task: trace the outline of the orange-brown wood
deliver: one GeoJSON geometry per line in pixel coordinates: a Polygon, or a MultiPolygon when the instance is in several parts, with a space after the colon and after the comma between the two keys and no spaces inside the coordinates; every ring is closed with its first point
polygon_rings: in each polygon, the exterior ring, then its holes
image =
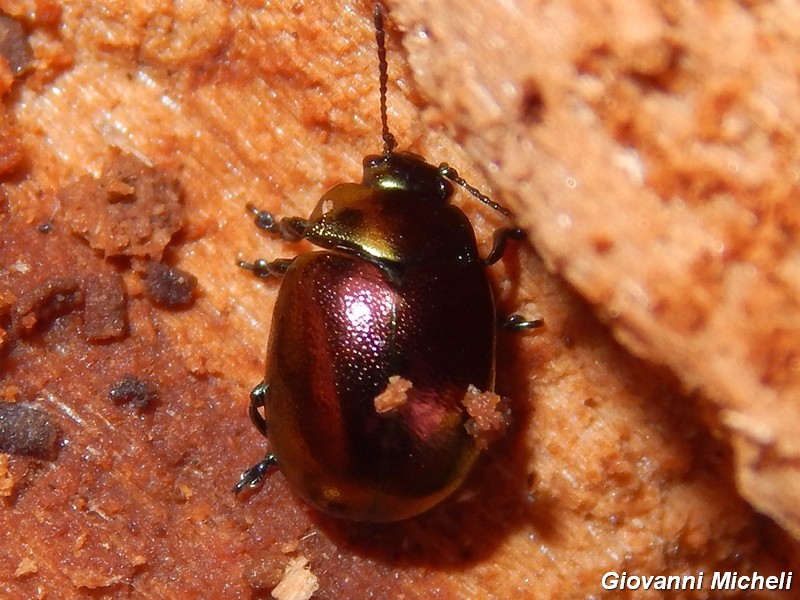
{"type": "MultiPolygon", "coordinates": [[[[317,515],[293,495],[279,473],[248,499],[230,493],[240,471],[263,454],[264,444],[247,419],[247,392],[261,379],[276,285],[256,281],[233,265],[238,258],[287,256],[308,246],[278,242],[254,231],[245,203],[283,214],[308,214],[331,185],[360,179],[361,158],[381,150],[376,60],[369,2],[228,3],[57,2],[30,0],[4,5],[28,30],[34,61],[5,94],[4,154],[10,156],[0,206],[0,394],[6,402],[22,402],[51,414],[63,443],[54,460],[0,455],[0,588],[8,597],[267,598],[287,572],[299,598],[317,585],[319,598],[512,598],[615,597],[600,585],[605,571],[680,575],[723,570],[776,574],[798,565],[798,407],[797,138],[797,18],[785,4],[721,2],[697,4],[542,2],[390,1],[388,23],[390,124],[402,148],[454,165],[468,181],[516,212],[532,243],[514,247],[495,269],[500,309],[545,318],[544,330],[499,339],[498,392],[510,397],[515,420],[506,438],[489,449],[460,493],[419,519],[391,525],[353,525],[317,515]],[[82,176],[98,176],[121,150],[180,183],[182,228],[163,245],[163,259],[199,279],[191,306],[175,309],[156,306],[148,295],[143,252],[105,258],[71,227],[61,195],[82,176]],[[83,319],[105,305],[59,301],[56,283],[100,275],[124,285],[126,325],[106,340],[90,339],[83,319]],[[144,408],[108,399],[129,373],[157,391],[144,408]]],[[[485,251],[504,219],[461,194],[485,251]]],[[[107,311],[119,311],[118,283],[107,311]]]]}

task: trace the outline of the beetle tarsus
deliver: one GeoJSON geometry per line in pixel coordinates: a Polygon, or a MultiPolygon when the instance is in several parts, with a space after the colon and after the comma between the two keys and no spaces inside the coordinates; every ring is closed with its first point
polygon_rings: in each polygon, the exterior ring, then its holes
{"type": "Polygon", "coordinates": [[[500,325],[502,328],[513,332],[520,332],[531,329],[542,327],[544,323],[543,319],[534,319],[530,320],[518,314],[512,314],[502,319],[500,325]]]}
{"type": "Polygon", "coordinates": [[[270,232],[275,233],[276,221],[273,214],[259,209],[252,204],[246,204],[246,208],[253,216],[255,225],[260,229],[270,232]]]}
{"type": "Polygon", "coordinates": [[[251,272],[259,278],[267,278],[275,276],[282,276],[289,267],[293,259],[276,259],[272,261],[268,261],[265,259],[257,259],[253,262],[249,262],[241,260],[236,261],[237,266],[251,272]]]}
{"type": "Polygon", "coordinates": [[[260,229],[279,236],[284,240],[292,242],[301,240],[305,235],[305,231],[308,224],[308,220],[297,217],[285,217],[278,219],[272,213],[258,209],[249,202],[246,206],[247,210],[253,215],[254,224],[260,229]]]}
{"type": "Polygon", "coordinates": [[[250,393],[250,398],[249,415],[253,424],[261,434],[267,437],[267,430],[266,421],[259,409],[264,408],[266,411],[266,399],[269,388],[269,384],[264,380],[257,385],[250,393]]]}
{"type": "Polygon", "coordinates": [[[239,494],[245,489],[252,489],[260,485],[269,472],[271,468],[277,464],[277,460],[272,454],[268,454],[265,458],[243,472],[242,473],[239,481],[232,490],[234,494],[239,494]]]}

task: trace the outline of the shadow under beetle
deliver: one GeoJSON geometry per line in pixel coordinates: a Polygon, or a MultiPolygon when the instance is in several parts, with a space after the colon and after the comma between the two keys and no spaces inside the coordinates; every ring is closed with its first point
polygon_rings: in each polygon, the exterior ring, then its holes
{"type": "MultiPolygon", "coordinates": [[[[469,418],[463,404],[469,385],[488,392],[494,389],[496,314],[486,268],[501,258],[508,239],[522,239],[525,233],[517,227],[497,229],[489,256],[480,258],[472,225],[462,211],[449,203],[455,183],[492,208],[509,217],[510,212],[469,185],[449,165],[434,166],[418,155],[395,151],[396,141],[388,129],[386,99],[388,77],[382,9],[376,4],[374,14],[378,55],[383,153],[364,158],[362,183],[341,183],[324,194],[309,218],[275,216],[249,206],[258,227],[289,241],[304,239],[325,250],[304,253],[294,258],[238,263],[261,278],[283,277],[274,311],[265,378],[251,393],[250,416],[256,428],[269,439],[270,451],[264,459],[243,473],[234,491],[257,486],[274,465],[278,466],[295,492],[312,506],[335,517],[368,521],[396,521],[419,515],[444,499],[462,483],[478,455],[475,437],[464,427],[469,418]],[[385,411],[376,410],[376,400],[398,376],[405,382],[398,402],[385,411]]],[[[514,315],[502,323],[515,331],[539,326],[543,323],[514,315]]]]}

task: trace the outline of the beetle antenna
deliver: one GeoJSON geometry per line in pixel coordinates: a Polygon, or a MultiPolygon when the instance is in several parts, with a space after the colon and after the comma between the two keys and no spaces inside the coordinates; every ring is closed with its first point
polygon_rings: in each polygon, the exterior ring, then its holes
{"type": "Polygon", "coordinates": [[[478,200],[495,210],[508,217],[512,217],[511,212],[504,206],[492,200],[463,179],[454,168],[445,163],[440,163],[438,170],[440,175],[451,180],[465,189],[478,200]]]}
{"type": "Polygon", "coordinates": [[[389,130],[388,123],[386,98],[387,94],[388,74],[388,68],[386,56],[385,39],[385,32],[383,20],[383,12],[380,3],[375,3],[374,8],[375,40],[376,39],[379,69],[380,109],[382,132],[382,137],[384,144],[384,155],[390,155],[393,151],[397,144],[396,140],[389,130]]]}

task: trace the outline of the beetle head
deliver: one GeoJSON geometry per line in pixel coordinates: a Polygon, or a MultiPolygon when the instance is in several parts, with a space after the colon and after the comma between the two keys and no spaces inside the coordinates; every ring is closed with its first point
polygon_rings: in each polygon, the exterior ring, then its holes
{"type": "Polygon", "coordinates": [[[362,185],[373,188],[388,190],[395,189],[417,194],[446,202],[452,195],[454,190],[452,184],[442,176],[439,169],[429,163],[423,158],[412,153],[404,152],[392,152],[379,155],[370,155],[364,158],[362,185]]]}

